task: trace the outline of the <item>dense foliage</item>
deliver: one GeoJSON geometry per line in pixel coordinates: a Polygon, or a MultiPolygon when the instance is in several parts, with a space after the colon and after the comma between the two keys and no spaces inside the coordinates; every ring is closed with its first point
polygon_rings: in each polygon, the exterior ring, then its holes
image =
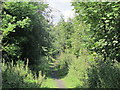
{"type": "Polygon", "coordinates": [[[103,55],[105,61],[108,58],[112,60],[116,60],[119,61],[120,59],[120,53],[119,55],[120,47],[120,25],[120,2],[90,2],[86,3],[82,2],[74,2],[72,3],[77,14],[78,12],[78,18],[81,19],[88,24],[90,24],[90,29],[93,33],[92,38],[93,38],[93,42],[91,44],[91,49],[98,53],[99,54],[103,55]]]}
{"type": "Polygon", "coordinates": [[[76,17],[65,22],[63,18],[61,20],[55,27],[54,29],[55,42],[54,40],[53,45],[55,50],[53,55],[55,55],[56,60],[57,64],[56,68],[58,68],[59,76],[60,78],[61,74],[63,76],[67,74],[67,75],[64,80],[68,83],[71,82],[73,83],[67,86],[70,87],[78,87],[105,88],[112,88],[119,87],[120,78],[119,77],[119,59],[120,54],[119,53],[120,48],[119,38],[120,34],[119,30],[120,18],[120,6],[119,2],[86,2],[88,3],[80,2],[73,2],[72,4],[74,7],[76,14],[77,12],[76,17]],[[66,69],[62,67],[66,66],[66,69]]]}
{"type": "Polygon", "coordinates": [[[41,74],[41,72],[39,72],[39,76],[37,77],[36,73],[35,76],[29,68],[28,65],[28,60],[26,65],[24,65],[24,62],[20,61],[19,62],[18,60],[16,65],[13,64],[13,61],[6,64],[4,61],[2,64],[2,80],[3,78],[2,82],[3,86],[2,84],[2,88],[40,88],[44,80],[44,78],[41,74]]]}
{"type": "Polygon", "coordinates": [[[86,46],[87,47],[91,39],[89,38],[90,36],[89,29],[89,25],[85,25],[85,23],[81,21],[80,22],[76,19],[78,18],[73,18],[75,19],[71,19],[67,22],[66,22],[63,20],[61,20],[55,28],[55,32],[54,32],[56,36],[55,42],[53,42],[53,45],[60,46],[61,48],[62,44],[62,43],[59,42],[63,41],[64,43],[64,48],[60,49],[57,47],[53,47],[56,49],[54,50],[59,50],[59,55],[57,55],[56,60],[56,62],[58,62],[56,66],[59,77],[64,77],[64,81],[65,80],[68,85],[67,87],[75,87],[73,88],[80,87],[85,87],[88,86],[84,84],[87,82],[87,69],[92,61],[93,61],[93,56],[91,52],[87,50],[86,46]],[[72,84],[68,84],[69,82],[72,84]]]}
{"type": "MultiPolygon", "coordinates": [[[[92,42],[87,43],[87,49],[91,51],[92,51],[94,57],[94,61],[91,63],[87,73],[88,77],[87,81],[88,85],[88,87],[95,88],[118,88],[119,86],[120,79],[119,76],[120,72],[119,65],[119,61],[120,53],[119,55],[120,47],[120,39],[119,41],[120,33],[119,31],[120,27],[119,28],[120,21],[120,4],[119,4],[120,2],[86,2],[88,3],[80,2],[73,2],[72,4],[74,7],[76,14],[77,12],[77,17],[78,21],[82,21],[87,25],[89,25],[89,33],[92,35],[89,35],[91,39],[88,39],[92,42]]],[[[89,61],[90,60],[86,61],[89,62],[89,61]]]]}
{"type": "Polygon", "coordinates": [[[72,7],[73,5],[76,14],[73,19],[68,19],[66,22],[62,16],[61,19],[56,25],[52,25],[49,21],[49,13],[45,11],[48,9],[48,5],[42,2],[36,3],[38,2],[4,2],[2,12],[2,27],[1,29],[3,33],[2,43],[3,61],[2,65],[3,79],[3,87],[11,88],[9,87],[19,88],[23,87],[24,88],[33,88],[45,87],[43,88],[55,87],[55,83],[53,83],[53,77],[55,73],[57,77],[54,77],[54,79],[62,79],[66,82],[66,87],[79,88],[119,88],[120,82],[120,63],[119,65],[120,59],[120,25],[120,2],[78,2],[77,0],[74,2],[72,2],[72,7]],[[29,60],[29,63],[26,61],[29,60]]]}
{"type": "Polygon", "coordinates": [[[19,59],[26,61],[28,58],[29,60],[29,64],[37,64],[39,60],[40,62],[40,57],[47,55],[48,47],[50,47],[49,36],[49,31],[48,33],[49,27],[49,26],[47,23],[47,21],[42,14],[47,6],[46,4],[41,3],[23,2],[5,2],[4,4],[3,2],[3,7],[2,14],[3,12],[2,19],[2,26],[3,36],[2,43],[3,49],[2,54],[5,61],[9,61],[13,60],[15,61],[19,59]]]}
{"type": "Polygon", "coordinates": [[[43,81],[41,81],[42,79],[42,75],[43,77],[47,68],[48,70],[48,65],[47,67],[48,61],[48,56],[47,56],[50,46],[50,33],[49,35],[50,25],[47,23],[49,23],[45,17],[48,17],[44,15],[50,15],[45,10],[48,6],[42,2],[3,2],[2,4],[3,8],[2,9],[2,13],[1,18],[2,16],[2,21],[1,30],[3,34],[2,39],[2,60],[6,61],[1,64],[3,65],[2,69],[3,75],[2,73],[3,81],[3,88],[21,88],[19,87],[28,88],[40,88],[43,81]],[[29,61],[28,66],[24,65],[24,63],[25,65],[28,59],[29,61]],[[13,65],[11,65],[11,63],[13,60],[13,65]],[[25,61],[21,63],[18,63],[22,61],[25,61]],[[39,71],[41,71],[41,74],[39,74],[39,71]],[[38,76],[41,75],[41,77],[38,76]],[[28,68],[29,65],[29,70],[28,68]]]}

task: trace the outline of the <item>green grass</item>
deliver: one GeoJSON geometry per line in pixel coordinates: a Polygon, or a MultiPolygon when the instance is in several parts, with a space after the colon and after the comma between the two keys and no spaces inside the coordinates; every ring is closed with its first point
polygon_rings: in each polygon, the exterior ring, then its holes
{"type": "Polygon", "coordinates": [[[82,82],[79,81],[81,80],[77,80],[79,79],[74,76],[69,77],[71,76],[66,76],[66,77],[62,79],[65,83],[65,87],[68,88],[75,88],[79,86],[82,86],[82,82]]]}
{"type": "Polygon", "coordinates": [[[47,78],[42,85],[42,88],[57,88],[57,86],[54,80],[55,79],[47,78]]]}

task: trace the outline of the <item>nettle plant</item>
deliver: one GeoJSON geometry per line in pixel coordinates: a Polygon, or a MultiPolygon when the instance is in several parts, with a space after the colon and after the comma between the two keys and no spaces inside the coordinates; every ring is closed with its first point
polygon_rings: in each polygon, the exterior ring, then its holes
{"type": "Polygon", "coordinates": [[[44,77],[46,77],[41,75],[41,71],[39,71],[38,77],[37,75],[32,73],[32,72],[28,67],[28,61],[26,65],[25,65],[23,61],[17,61],[16,64],[13,64],[13,60],[12,62],[5,63],[3,60],[2,67],[2,75],[3,81],[2,79],[3,86],[1,87],[6,88],[40,88],[44,80],[44,77]]]}

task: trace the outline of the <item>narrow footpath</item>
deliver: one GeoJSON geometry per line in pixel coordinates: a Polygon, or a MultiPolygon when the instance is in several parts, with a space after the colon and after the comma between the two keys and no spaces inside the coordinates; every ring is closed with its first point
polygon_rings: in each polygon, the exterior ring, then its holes
{"type": "Polygon", "coordinates": [[[50,57],[53,61],[54,61],[56,62],[52,63],[50,68],[51,70],[51,76],[54,80],[57,86],[57,88],[66,88],[63,80],[59,79],[59,76],[58,78],[57,73],[54,69],[56,65],[57,62],[54,58],[50,57]]]}
{"type": "Polygon", "coordinates": [[[65,88],[65,85],[63,80],[59,79],[58,78],[55,71],[52,71],[51,75],[54,80],[55,81],[58,88],[65,88]]]}

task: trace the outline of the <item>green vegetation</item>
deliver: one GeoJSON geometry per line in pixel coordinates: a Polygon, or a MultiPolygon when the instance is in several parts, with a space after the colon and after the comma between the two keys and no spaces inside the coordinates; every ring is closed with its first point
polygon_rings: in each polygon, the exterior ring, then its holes
{"type": "Polygon", "coordinates": [[[40,63],[41,58],[47,54],[50,43],[48,39],[50,39],[49,36],[49,32],[48,34],[49,28],[49,24],[48,26],[47,21],[45,18],[42,14],[47,6],[47,5],[42,3],[38,3],[34,2],[35,3],[29,2],[19,2],[21,3],[15,2],[6,2],[4,3],[3,4],[3,9],[2,14],[3,12],[2,18],[3,16],[2,23],[2,29],[1,29],[3,32],[2,44],[3,52],[3,58],[5,58],[5,61],[9,61],[13,60],[15,61],[21,59],[19,60],[27,61],[25,60],[29,59],[29,65],[33,64],[36,65],[39,63],[40,63]],[[41,14],[38,13],[42,12],[41,13],[41,14]]]}
{"type": "Polygon", "coordinates": [[[34,75],[30,69],[28,67],[28,61],[26,65],[23,64],[25,63],[21,61],[17,61],[17,62],[14,66],[13,61],[11,63],[7,63],[3,62],[2,65],[2,76],[3,80],[2,82],[3,86],[1,87],[6,88],[40,88],[44,80],[44,76],[41,75],[41,72],[39,72],[38,78],[36,74],[34,75]]]}
{"type": "Polygon", "coordinates": [[[56,85],[55,81],[53,79],[49,78],[47,78],[42,85],[42,88],[57,88],[56,85]]]}
{"type": "Polygon", "coordinates": [[[91,33],[90,39],[91,37],[91,42],[88,43],[88,45],[87,49],[92,52],[96,52],[92,54],[94,55],[94,61],[90,64],[90,68],[88,68],[88,72],[87,73],[88,77],[87,81],[88,85],[88,87],[95,88],[119,88],[119,86],[117,82],[119,82],[120,79],[119,78],[119,57],[120,42],[119,37],[120,36],[119,27],[120,22],[119,21],[120,17],[119,19],[120,12],[119,14],[120,6],[119,2],[90,2],[86,3],[80,2],[74,2],[72,3],[76,12],[77,14],[78,12],[78,17],[77,15],[78,20],[82,20],[84,23],[89,25],[89,29],[91,33]],[[117,73],[116,71],[117,69],[117,73]]]}
{"type": "Polygon", "coordinates": [[[2,70],[3,84],[3,88],[57,88],[57,85],[54,79],[60,79],[64,81],[67,88],[120,88],[120,45],[120,2],[79,2],[75,1],[71,2],[76,14],[74,18],[67,21],[66,22],[62,16],[61,19],[56,25],[52,25],[49,21],[51,18],[49,12],[46,11],[47,8],[51,11],[48,7],[48,5],[43,2],[4,2],[2,6],[3,6],[1,15],[2,19],[1,32],[3,33],[2,40],[2,70]]]}

